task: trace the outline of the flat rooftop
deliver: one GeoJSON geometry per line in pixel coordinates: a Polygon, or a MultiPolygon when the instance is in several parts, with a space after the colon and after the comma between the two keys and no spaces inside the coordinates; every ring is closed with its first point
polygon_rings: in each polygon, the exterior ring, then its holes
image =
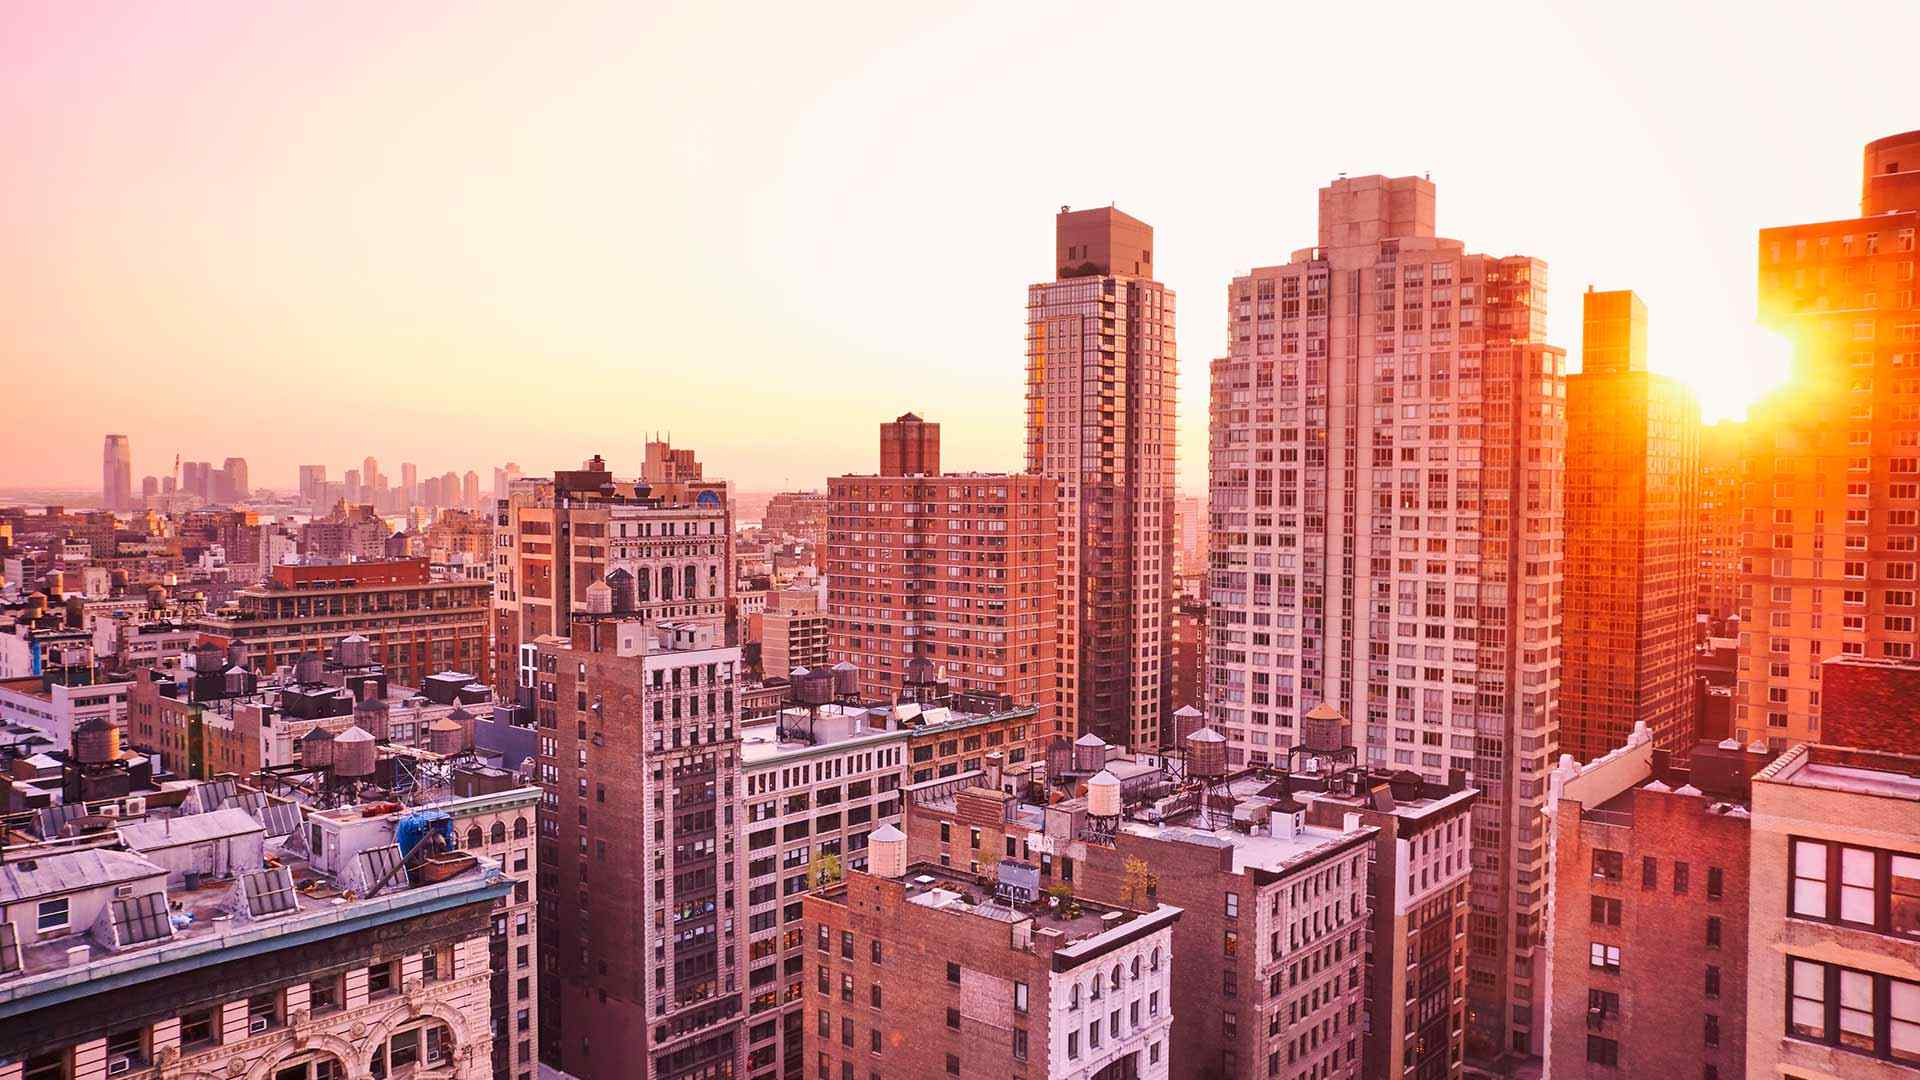
{"type": "Polygon", "coordinates": [[[1804,744],[1791,748],[1755,777],[1755,781],[1908,801],[1920,801],[1920,756],[1861,750],[1812,744],[1804,744]]]}

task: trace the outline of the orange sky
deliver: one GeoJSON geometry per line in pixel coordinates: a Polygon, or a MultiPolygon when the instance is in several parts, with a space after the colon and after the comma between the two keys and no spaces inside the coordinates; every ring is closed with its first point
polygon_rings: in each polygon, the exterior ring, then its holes
{"type": "Polygon", "coordinates": [[[8,147],[0,220],[0,371],[15,406],[0,429],[0,486],[97,482],[102,433],[131,436],[136,477],[188,460],[246,455],[257,484],[291,488],[297,463],[327,462],[334,477],[367,454],[435,473],[515,460],[535,472],[601,451],[633,473],[646,431],[661,428],[746,489],[818,485],[827,473],[874,468],[874,424],[910,408],[941,422],[949,468],[1020,467],[1024,284],[1049,274],[1053,210],[1112,202],[1154,224],[1161,276],[1180,293],[1182,483],[1204,490],[1206,364],[1224,345],[1223,291],[1230,275],[1312,243],[1315,188],[1340,172],[1430,173],[1439,186],[1439,229],[1481,251],[1540,255],[1552,267],[1552,340],[1577,354],[1579,290],[1635,287],[1650,305],[1654,364],[1699,386],[1710,416],[1738,411],[1759,386],[1750,327],[1757,227],[1853,213],[1862,142],[1920,125],[1909,65],[1885,43],[1914,39],[1920,8],[1909,1],[1838,4],[1626,4],[1353,6],[991,5],[932,15],[918,5],[276,4],[0,5],[0,144],[8,147]]]}

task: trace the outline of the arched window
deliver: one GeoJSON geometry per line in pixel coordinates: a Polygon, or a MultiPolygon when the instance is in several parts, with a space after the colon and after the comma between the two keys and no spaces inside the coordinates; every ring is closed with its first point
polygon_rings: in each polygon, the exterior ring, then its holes
{"type": "Polygon", "coordinates": [[[451,1030],[438,1020],[427,1019],[395,1032],[374,1050],[369,1062],[369,1071],[376,1080],[385,1080],[390,1074],[421,1068],[437,1068],[451,1064],[453,1053],[451,1030]]]}
{"type": "Polygon", "coordinates": [[[1156,972],[1160,969],[1160,949],[1156,946],[1151,952],[1149,964],[1149,970],[1156,972]]]}
{"type": "Polygon", "coordinates": [[[518,817],[515,821],[513,829],[513,834],[516,839],[526,838],[528,834],[528,829],[527,820],[523,817],[518,817]]]}
{"type": "Polygon", "coordinates": [[[1120,964],[1116,964],[1111,968],[1110,979],[1110,985],[1113,990],[1119,990],[1122,983],[1122,970],[1120,964]]]}
{"type": "Polygon", "coordinates": [[[507,835],[506,825],[503,822],[497,821],[492,825],[491,832],[491,841],[496,844],[505,842],[507,835]]]}
{"type": "Polygon", "coordinates": [[[688,599],[693,599],[698,596],[697,587],[697,568],[691,564],[684,568],[683,577],[683,586],[682,596],[688,599]]]}
{"type": "Polygon", "coordinates": [[[1081,1000],[1081,989],[1080,984],[1076,983],[1070,986],[1069,1001],[1069,1009],[1079,1009],[1081,1000]]]}
{"type": "Polygon", "coordinates": [[[466,846],[470,849],[477,849],[483,846],[483,838],[482,833],[479,827],[477,825],[470,827],[467,833],[467,841],[466,846]]]}
{"type": "Polygon", "coordinates": [[[660,572],[660,600],[665,601],[671,600],[673,595],[674,571],[672,567],[661,567],[660,572]]]}
{"type": "Polygon", "coordinates": [[[277,1067],[272,1074],[272,1080],[345,1080],[345,1070],[338,1058],[323,1052],[308,1052],[291,1058],[277,1067]]]}
{"type": "Polygon", "coordinates": [[[1130,965],[1130,977],[1135,980],[1139,979],[1141,975],[1141,961],[1140,957],[1137,953],[1132,959],[1130,965]]]}

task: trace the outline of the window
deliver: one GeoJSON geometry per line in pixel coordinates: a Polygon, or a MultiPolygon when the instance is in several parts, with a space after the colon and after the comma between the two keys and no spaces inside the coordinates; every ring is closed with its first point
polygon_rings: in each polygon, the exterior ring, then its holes
{"type": "Polygon", "coordinates": [[[1920,855],[1796,838],[1789,840],[1792,871],[1789,912],[1794,917],[1846,923],[1907,937],[1920,937],[1920,855]]]}
{"type": "Polygon", "coordinates": [[[1236,919],[1238,914],[1238,895],[1230,892],[1224,895],[1225,913],[1225,917],[1229,919],[1236,919]]]}
{"type": "Polygon", "coordinates": [[[1019,1013],[1027,1013],[1029,1004],[1029,989],[1027,983],[1016,981],[1013,985],[1013,1003],[1015,1011],[1019,1013]]]}
{"type": "Polygon", "coordinates": [[[36,926],[37,931],[42,934],[56,933],[67,928],[69,924],[69,899],[63,898],[42,901],[38,904],[36,926]]]}
{"type": "Polygon", "coordinates": [[[1688,892],[1690,867],[1686,862],[1675,861],[1673,873],[1673,891],[1675,895],[1683,895],[1688,892]]]}
{"type": "Polygon", "coordinates": [[[1718,1016],[1714,1014],[1704,1014],[1703,1039],[1704,1045],[1711,1047],[1718,1046],[1720,1042],[1720,1037],[1718,1016]]]}
{"type": "Polygon", "coordinates": [[[1650,855],[1642,858],[1642,883],[1643,889],[1652,889],[1657,887],[1658,879],[1658,860],[1650,855]]]}
{"type": "Polygon", "coordinates": [[[1711,900],[1721,900],[1724,892],[1724,872],[1722,868],[1710,867],[1708,871],[1707,896],[1711,900]]]}
{"type": "Polygon", "coordinates": [[[1614,1040],[1590,1034],[1587,1039],[1587,1062],[1610,1067],[1618,1067],[1618,1043],[1614,1040]]]}
{"type": "Polygon", "coordinates": [[[1590,967],[1616,974],[1620,971],[1621,953],[1617,946],[1609,946],[1596,942],[1590,945],[1590,967]]]}
{"type": "Polygon", "coordinates": [[[1622,876],[1622,867],[1623,857],[1621,852],[1597,849],[1592,854],[1592,876],[1596,879],[1611,881],[1619,881],[1622,876]]]}
{"type": "Polygon", "coordinates": [[[1787,1035],[1879,1057],[1920,1063],[1920,984],[1830,964],[1789,957],[1787,963],[1789,1003],[1787,1035]]]}
{"type": "Polygon", "coordinates": [[[1710,999],[1716,999],[1720,996],[1721,984],[1721,973],[1719,967],[1715,965],[1709,965],[1705,968],[1704,987],[1704,996],[1710,999]]]}
{"type": "Polygon", "coordinates": [[[395,963],[391,962],[374,965],[367,968],[367,989],[369,997],[377,997],[395,992],[397,988],[397,980],[395,976],[395,963]]]}
{"type": "Polygon", "coordinates": [[[1017,1060],[1024,1061],[1028,1059],[1028,1032],[1022,1028],[1013,1028],[1012,1033],[1012,1056],[1017,1060]]]}
{"type": "Polygon", "coordinates": [[[960,1030],[960,1013],[958,1009],[950,1006],[946,1010],[946,1025],[948,1029],[956,1031],[960,1030]]]}
{"type": "Polygon", "coordinates": [[[1590,921],[1597,925],[1617,926],[1621,925],[1622,904],[1620,900],[1595,896],[1590,898],[1590,921]]]}
{"type": "Polygon", "coordinates": [[[1718,948],[1722,942],[1722,919],[1717,916],[1709,916],[1706,921],[1706,944],[1710,947],[1718,948]]]}
{"type": "Polygon", "coordinates": [[[210,1008],[186,1014],[181,1017],[180,1039],[183,1048],[193,1048],[214,1043],[217,1030],[215,1023],[215,1011],[210,1008]]]}

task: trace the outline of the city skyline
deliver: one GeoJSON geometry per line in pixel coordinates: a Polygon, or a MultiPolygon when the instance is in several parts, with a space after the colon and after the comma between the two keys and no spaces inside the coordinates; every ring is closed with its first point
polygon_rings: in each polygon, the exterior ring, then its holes
{"type": "MultiPolygon", "coordinates": [[[[1711,31],[1727,48],[1703,58],[1681,31],[1643,40],[1634,20],[1567,7],[1488,14],[1498,33],[1478,41],[1444,11],[1409,12],[1406,37],[1381,41],[1386,70],[1449,27],[1463,61],[1492,60],[1523,38],[1551,75],[1518,92],[1504,64],[1462,63],[1452,78],[1462,101],[1498,98],[1511,121],[1476,136],[1457,124],[1381,124],[1412,100],[1396,79],[1356,85],[1348,106],[1288,121],[1285,137],[1235,141],[1227,117],[1194,112],[1246,89],[1268,15],[1248,17],[1242,44],[1220,44],[1212,23],[1167,16],[1165,41],[1226,50],[1214,64],[1169,69],[1167,93],[1142,116],[1163,146],[1149,162],[1056,157],[1029,104],[1075,86],[1074,65],[1037,63],[1044,41],[1072,32],[1093,48],[1128,27],[1077,27],[1067,12],[1038,13],[1020,36],[979,11],[934,19],[882,11],[789,27],[818,52],[731,43],[739,65],[709,72],[687,61],[730,29],[703,15],[584,11],[528,34],[508,10],[386,12],[347,35],[293,13],[210,7],[196,19],[82,7],[8,11],[0,129],[19,150],[16,199],[0,216],[27,256],[4,361],[18,370],[53,370],[96,401],[101,424],[83,432],[59,423],[0,434],[0,485],[89,485],[102,427],[131,437],[136,475],[163,475],[170,456],[217,460],[224,446],[246,452],[259,486],[291,488],[299,463],[353,461],[372,444],[386,460],[487,462],[504,445],[535,475],[600,453],[634,459],[647,429],[667,426],[745,491],[813,487],[862,463],[843,431],[911,408],[940,412],[956,432],[953,456],[992,470],[1020,467],[1020,338],[1002,313],[1046,257],[1043,219],[1059,205],[1119,205],[1162,233],[1161,279],[1201,303],[1310,227],[1306,210],[1283,198],[1250,204],[1193,195],[1193,164],[1223,145],[1270,190],[1304,190],[1348,174],[1430,175],[1454,192],[1441,231],[1480,237],[1490,253],[1535,253],[1553,268],[1547,341],[1573,346],[1579,291],[1633,284],[1664,317],[1650,366],[1690,382],[1710,419],[1734,413],[1765,385],[1742,352],[1772,348],[1753,327],[1752,231],[1784,221],[1848,218],[1849,155],[1863,140],[1904,127],[1891,67],[1843,64],[1846,40],[1880,32],[1891,6],[1855,5],[1812,24],[1664,11],[1674,30],[1711,31]],[[258,416],[199,408],[191,388],[210,381],[258,387],[281,405],[265,438],[258,416]],[[930,204],[957,238],[929,260],[899,233],[930,204]],[[953,166],[955,146],[1048,163],[1010,178],[953,166]],[[532,108],[515,91],[562,65],[595,73],[532,108]],[[952,96],[991,57],[1018,75],[952,96]],[[1691,91],[1612,73],[1685,68],[1691,91]],[[936,334],[906,289],[946,299],[936,334]],[[1757,76],[1806,58],[1824,74],[1781,81],[1757,76]],[[697,117],[663,107],[683,86],[710,105],[697,117]],[[120,380],[134,360],[171,378],[120,380]],[[580,396],[572,388],[596,381],[633,391],[580,396]],[[691,414],[660,399],[730,404],[691,414]],[[615,119],[632,131],[614,147],[602,136],[615,119]],[[948,379],[933,402],[925,372],[948,379]]],[[[1180,489],[1204,488],[1204,387],[1190,379],[1180,397],[1180,489]]],[[[1178,344],[1192,357],[1220,352],[1221,326],[1190,319],[1178,344]]],[[[1323,13],[1284,23],[1290,41],[1354,30],[1323,13]]],[[[1287,61],[1310,83],[1328,62],[1305,50],[1287,61]]]]}

